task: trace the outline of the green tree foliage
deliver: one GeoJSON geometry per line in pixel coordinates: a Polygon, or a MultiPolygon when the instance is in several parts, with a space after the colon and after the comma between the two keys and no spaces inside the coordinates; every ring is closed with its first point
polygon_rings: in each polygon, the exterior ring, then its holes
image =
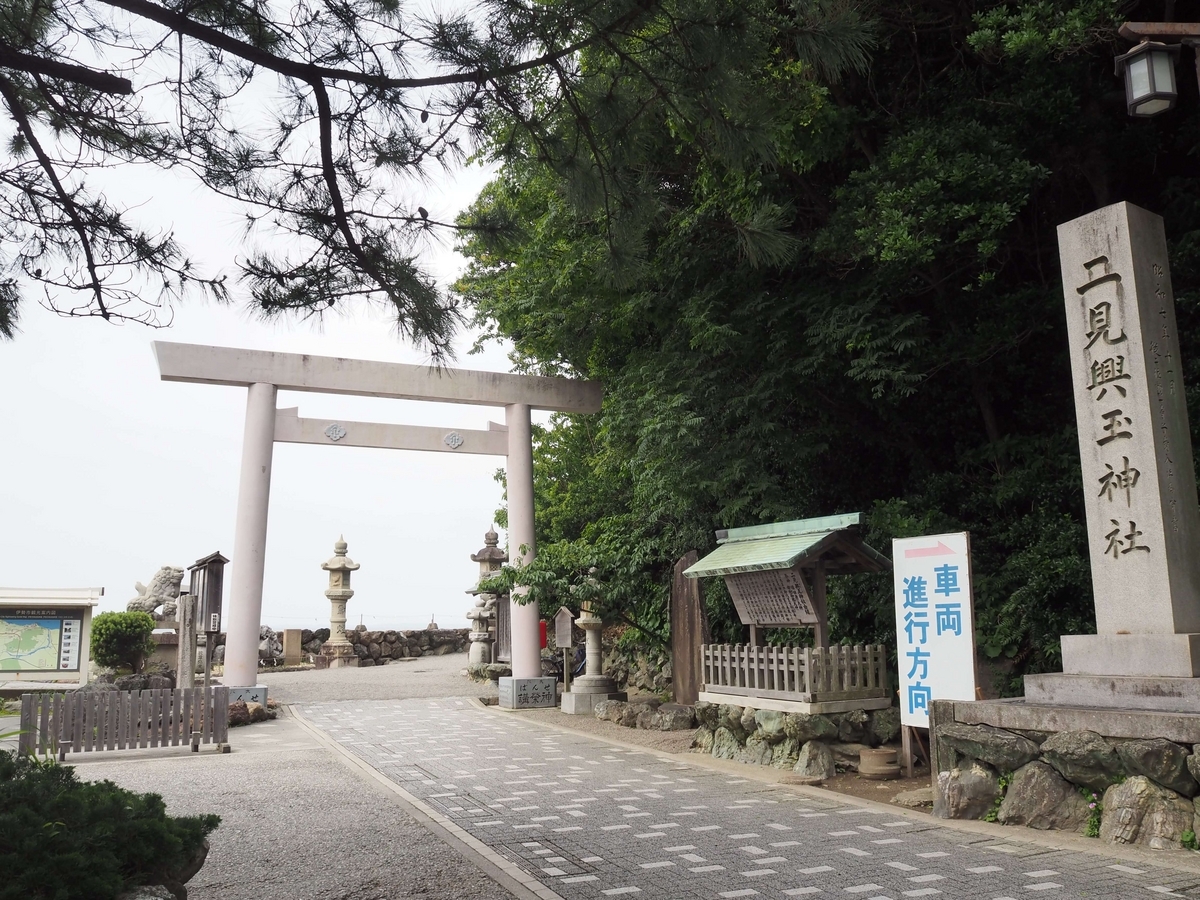
{"type": "MultiPolygon", "coordinates": [[[[688,83],[666,83],[654,66],[669,70],[669,55],[638,73],[600,46],[586,51],[585,68],[615,96],[645,95],[641,114],[593,145],[524,144],[492,122],[500,171],[466,220],[509,225],[464,241],[472,265],[458,287],[490,335],[510,338],[528,371],[592,376],[606,383],[605,409],[596,417],[558,417],[535,451],[539,564],[548,600],[593,577],[617,609],[662,634],[670,566],[685,550],[711,550],[715,528],[858,510],[869,513],[868,543],[888,552],[891,538],[953,529],[972,532],[978,644],[1007,688],[1023,673],[1056,668],[1059,634],[1095,630],[1055,226],[1107,203],[1128,199],[1166,217],[1193,423],[1200,377],[1200,113],[1188,50],[1181,65],[1179,109],[1150,121],[1130,120],[1112,66],[1119,20],[1159,18],[1157,5],[1097,0],[991,3],[731,3],[740,48],[735,68],[723,74],[725,118],[691,114],[688,83]]],[[[836,638],[894,642],[889,575],[832,580],[831,603],[836,638]]],[[[719,632],[733,629],[727,597],[713,586],[710,613],[719,632]]],[[[598,87],[577,103],[609,103],[598,87]]],[[[545,90],[543,106],[562,101],[545,90]]]]}
{"type": "Polygon", "coordinates": [[[146,656],[153,652],[154,645],[150,637],[156,625],[153,617],[142,611],[100,613],[93,619],[91,634],[91,658],[100,665],[118,668],[128,668],[135,672],[139,670],[146,656]]]}
{"type": "MultiPolygon", "coordinates": [[[[173,301],[193,291],[224,301],[234,292],[226,277],[194,265],[168,228],[141,222],[139,212],[105,189],[97,168],[153,166],[237,203],[244,212],[248,242],[238,275],[257,312],[314,315],[359,299],[391,310],[401,335],[427,348],[435,359],[445,355],[461,314],[416,262],[417,247],[438,226],[421,203],[422,179],[465,158],[482,130],[502,120],[506,138],[528,144],[556,140],[545,120],[561,132],[578,114],[569,140],[610,136],[632,110],[595,105],[542,106],[529,90],[557,90],[569,96],[581,82],[580,55],[586,48],[605,47],[635,68],[652,55],[674,55],[673,76],[705,82],[710,64],[738,47],[720,41],[726,24],[702,12],[663,31],[647,0],[481,0],[432,17],[397,0],[303,0],[276,4],[247,0],[13,0],[0,5],[0,137],[9,152],[0,165],[0,336],[13,336],[21,299],[33,286],[45,305],[62,313],[166,325],[173,301]],[[710,48],[693,60],[687,56],[703,44],[710,48]]],[[[700,92],[688,110],[703,113],[707,103],[700,92]]]]}
{"type": "Polygon", "coordinates": [[[141,885],[162,883],[183,869],[220,821],[218,815],[168,817],[161,796],[128,791],[108,781],[80,782],[73,768],[0,750],[0,900],[97,900],[115,897],[123,891],[141,885]]]}

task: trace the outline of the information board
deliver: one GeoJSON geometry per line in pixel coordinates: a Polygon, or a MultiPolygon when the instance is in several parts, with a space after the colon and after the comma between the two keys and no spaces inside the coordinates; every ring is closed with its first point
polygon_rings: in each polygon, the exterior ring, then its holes
{"type": "Polygon", "coordinates": [[[901,720],[905,726],[929,728],[929,704],[934,700],[976,700],[975,650],[969,534],[964,532],[893,540],[893,558],[901,720]]]}
{"type": "Polygon", "coordinates": [[[84,610],[79,608],[0,607],[0,672],[78,672],[80,668],[84,610]]]}
{"type": "Polygon", "coordinates": [[[796,569],[775,569],[726,575],[725,582],[743,624],[784,626],[817,624],[818,620],[807,586],[796,569]]]}

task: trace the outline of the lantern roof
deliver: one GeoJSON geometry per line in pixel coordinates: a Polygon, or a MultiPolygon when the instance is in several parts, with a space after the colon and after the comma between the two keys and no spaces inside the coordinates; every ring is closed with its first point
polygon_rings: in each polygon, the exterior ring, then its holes
{"type": "Polygon", "coordinates": [[[858,533],[863,518],[861,512],[716,531],[719,547],[684,571],[685,576],[693,578],[792,568],[811,568],[822,562],[828,575],[888,571],[892,564],[887,557],[865,544],[858,533]]]}
{"type": "Polygon", "coordinates": [[[334,544],[335,556],[321,565],[321,569],[329,571],[353,571],[359,569],[360,565],[354,562],[345,555],[349,545],[344,541],[344,536],[340,536],[338,541],[334,544]]]}
{"type": "Polygon", "coordinates": [[[485,547],[476,553],[471,555],[470,559],[475,562],[496,562],[503,563],[508,561],[508,556],[506,552],[498,547],[499,535],[490,527],[485,536],[485,547]]]}

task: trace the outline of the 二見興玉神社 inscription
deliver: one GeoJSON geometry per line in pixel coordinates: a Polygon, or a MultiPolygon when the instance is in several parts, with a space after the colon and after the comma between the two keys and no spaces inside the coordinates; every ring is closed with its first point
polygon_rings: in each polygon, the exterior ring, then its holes
{"type": "MultiPolygon", "coordinates": [[[[1098,633],[1104,635],[1181,635],[1200,632],[1200,556],[1193,551],[1200,529],[1187,418],[1180,374],[1178,340],[1162,219],[1131,204],[1119,203],[1060,226],[1059,237],[1098,633]]],[[[1064,670],[1069,672],[1072,653],[1064,639],[1064,670]]]]}

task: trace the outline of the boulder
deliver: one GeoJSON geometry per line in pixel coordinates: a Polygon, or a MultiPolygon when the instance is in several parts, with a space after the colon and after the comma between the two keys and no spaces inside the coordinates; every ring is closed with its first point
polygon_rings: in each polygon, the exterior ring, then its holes
{"type": "Polygon", "coordinates": [[[1154,849],[1179,848],[1183,832],[1193,829],[1194,810],[1192,803],[1174,792],[1160,786],[1146,776],[1135,775],[1118,784],[1111,785],[1104,793],[1104,809],[1100,830],[1100,838],[1108,843],[1141,845],[1154,849]]]}
{"type": "Polygon", "coordinates": [[[490,663],[483,667],[485,672],[489,680],[496,681],[501,677],[509,677],[512,673],[510,664],[494,663],[490,663]]]}
{"type": "Polygon", "coordinates": [[[256,702],[247,702],[246,706],[250,724],[265,721],[269,718],[268,712],[264,706],[256,702]]]}
{"type": "Polygon", "coordinates": [[[614,710],[615,704],[626,705],[623,701],[606,699],[598,702],[593,709],[593,714],[595,718],[607,721],[613,721],[614,710]]]}
{"type": "Polygon", "coordinates": [[[121,691],[139,691],[147,689],[148,676],[139,674],[131,674],[117,677],[114,682],[117,689],[121,691]]]}
{"type": "Polygon", "coordinates": [[[865,710],[852,710],[844,713],[828,716],[838,728],[838,741],[845,743],[862,743],[866,740],[869,721],[869,716],[865,710]]]}
{"type": "Polygon", "coordinates": [[[1125,772],[1114,747],[1097,733],[1085,731],[1055,733],[1041,745],[1042,761],[1050,764],[1068,781],[1095,791],[1103,791],[1110,785],[1119,780],[1125,772]]]}
{"type": "Polygon", "coordinates": [[[754,712],[754,720],[757,730],[768,743],[776,744],[784,740],[786,736],[785,727],[786,713],[774,710],[761,709],[754,712]]]}
{"type": "Polygon", "coordinates": [[[359,663],[359,667],[372,667],[376,665],[376,661],[368,656],[368,657],[361,659],[359,663]]]}
{"type": "Polygon", "coordinates": [[[774,746],[771,765],[775,768],[792,770],[797,762],[802,743],[793,738],[785,737],[783,741],[774,746]]]}
{"type": "Polygon", "coordinates": [[[663,731],[670,731],[687,730],[695,727],[696,719],[693,708],[682,704],[669,703],[661,705],[657,712],[656,729],[663,731]]]}
{"type": "Polygon", "coordinates": [[[714,733],[711,755],[719,759],[734,759],[741,748],[741,744],[732,731],[721,725],[714,733]]]}
{"type": "Polygon", "coordinates": [[[827,744],[835,761],[845,769],[857,771],[862,751],[869,748],[865,745],[860,743],[845,743],[835,742],[827,744]]]}
{"type": "Polygon", "coordinates": [[[809,740],[803,744],[799,751],[797,760],[792,770],[794,774],[811,783],[818,783],[836,777],[836,765],[831,751],[825,743],[817,740],[809,740]]]}
{"type": "Polygon", "coordinates": [[[230,727],[235,727],[244,726],[250,724],[250,716],[247,703],[243,700],[236,700],[229,705],[228,712],[228,723],[230,727]]]}
{"type": "Polygon", "coordinates": [[[757,765],[771,765],[773,753],[772,746],[758,732],[752,734],[747,738],[745,746],[741,748],[735,758],[740,762],[757,765]]]}
{"type": "Polygon", "coordinates": [[[793,738],[802,743],[812,740],[836,740],[838,735],[838,728],[830,719],[822,715],[799,713],[790,713],[786,716],[784,727],[786,736],[793,738]]]}
{"type": "Polygon", "coordinates": [[[712,752],[714,740],[714,732],[707,727],[701,726],[695,732],[689,748],[694,751],[709,754],[712,752]]]}
{"type": "Polygon", "coordinates": [[[1188,768],[1189,753],[1184,747],[1162,738],[1123,741],[1115,746],[1119,759],[1129,773],[1147,776],[1158,784],[1190,799],[1200,791],[1200,787],[1188,768]]]}
{"type": "Polygon", "coordinates": [[[360,664],[369,657],[369,652],[367,646],[360,641],[352,645],[354,653],[360,659],[360,664]]]}
{"type": "Polygon", "coordinates": [[[998,775],[992,767],[978,760],[965,758],[950,770],[938,772],[936,793],[940,794],[941,804],[935,796],[935,813],[943,818],[966,819],[981,819],[991,810],[1000,792],[998,775]]]}
{"type": "Polygon", "coordinates": [[[97,681],[90,681],[86,684],[81,686],[74,691],[78,694],[84,694],[106,692],[114,692],[120,689],[111,681],[97,681]]]}
{"type": "Polygon", "coordinates": [[[740,722],[742,730],[748,737],[756,731],[758,726],[755,716],[757,711],[752,707],[744,707],[740,722]]]}
{"type": "Polygon", "coordinates": [[[372,641],[368,644],[368,652],[371,659],[376,660],[380,658],[382,654],[382,647],[378,642],[372,641]]]}
{"type": "Polygon", "coordinates": [[[160,689],[173,690],[175,686],[175,678],[164,674],[151,674],[146,676],[146,689],[160,689]]]}
{"type": "Polygon", "coordinates": [[[225,653],[225,645],[223,644],[216,647],[213,651],[212,658],[214,664],[223,664],[225,653]]]}
{"type": "Polygon", "coordinates": [[[657,730],[658,713],[655,709],[647,705],[643,705],[638,708],[635,719],[635,727],[642,730],[657,730]]]}
{"type": "Polygon", "coordinates": [[[730,731],[740,743],[744,743],[748,733],[742,728],[743,707],[723,703],[719,708],[718,715],[718,728],[724,728],[730,731]]]}
{"type": "Polygon", "coordinates": [[[1090,815],[1089,802],[1081,794],[1078,788],[1065,780],[1053,767],[1039,761],[1032,761],[1018,769],[1014,774],[998,813],[998,822],[1008,825],[1021,825],[1043,830],[1060,830],[1084,833],[1090,815]]]}
{"type": "Polygon", "coordinates": [[[958,756],[977,759],[987,763],[1002,772],[1013,772],[1039,757],[1039,747],[1028,739],[1012,732],[986,725],[967,725],[951,723],[937,727],[936,733],[939,744],[952,748],[958,756]]]}
{"type": "Polygon", "coordinates": [[[714,731],[719,726],[720,712],[720,705],[702,701],[695,703],[694,709],[696,717],[700,725],[714,731]]]}
{"type": "Polygon", "coordinates": [[[626,727],[632,728],[636,727],[640,713],[644,711],[644,707],[634,704],[626,703],[623,707],[613,711],[610,720],[619,725],[626,727]]]}
{"type": "Polygon", "coordinates": [[[380,653],[382,657],[391,658],[393,651],[393,645],[386,640],[380,643],[380,653]]]}
{"type": "Polygon", "coordinates": [[[901,725],[900,720],[900,711],[898,707],[891,707],[881,710],[874,710],[870,712],[870,723],[868,727],[868,743],[881,744],[889,743],[897,739],[900,734],[901,725]]]}

